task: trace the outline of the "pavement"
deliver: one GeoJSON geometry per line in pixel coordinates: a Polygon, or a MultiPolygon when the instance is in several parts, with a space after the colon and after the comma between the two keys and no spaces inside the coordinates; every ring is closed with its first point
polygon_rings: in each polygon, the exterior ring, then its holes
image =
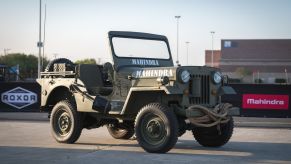
{"type": "MultiPolygon", "coordinates": [[[[273,128],[291,128],[291,118],[265,118],[247,117],[234,117],[235,126],[240,127],[254,127],[273,128]]],[[[41,113],[23,112],[0,112],[0,120],[10,120],[29,121],[49,121],[48,114],[46,113],[41,113]]]]}
{"type": "Polygon", "coordinates": [[[235,127],[233,135],[231,139],[225,146],[218,148],[211,148],[203,147],[196,142],[193,137],[191,132],[186,132],[178,141],[176,145],[172,150],[165,154],[156,154],[146,153],[139,145],[136,140],[117,140],[112,138],[105,127],[89,130],[83,129],[81,136],[75,144],[61,144],[56,142],[50,133],[50,125],[47,113],[8,113],[0,112],[0,164],[12,164],[25,163],[36,164],[40,163],[83,164],[97,163],[116,164],[116,163],[123,164],[133,163],[144,164],[170,164],[183,163],[187,164],[195,162],[196,163],[210,164],[214,163],[223,164],[242,163],[291,164],[291,118],[262,118],[240,117],[234,117],[235,127]]]}
{"type": "Polygon", "coordinates": [[[208,164],[258,163],[275,164],[291,164],[291,129],[283,128],[268,128],[238,127],[234,129],[233,135],[229,142],[222,147],[216,148],[211,148],[203,147],[196,142],[193,137],[191,132],[186,132],[178,141],[174,148],[166,154],[156,154],[146,153],[139,145],[136,140],[117,140],[112,138],[105,127],[90,130],[84,129],[81,136],[75,144],[61,144],[56,142],[50,133],[50,125],[48,121],[8,120],[0,120],[0,164],[17,164],[21,163],[38,164],[40,163],[45,164],[57,163],[64,164],[89,164],[93,163],[120,164],[179,164],[199,163],[208,164]]]}

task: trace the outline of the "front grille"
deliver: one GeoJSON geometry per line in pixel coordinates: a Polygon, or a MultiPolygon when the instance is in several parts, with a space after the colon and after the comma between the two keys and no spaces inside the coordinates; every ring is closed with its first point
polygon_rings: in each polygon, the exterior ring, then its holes
{"type": "Polygon", "coordinates": [[[209,104],[210,102],[210,76],[208,75],[191,75],[191,78],[189,88],[190,93],[189,98],[190,104],[209,104]]]}

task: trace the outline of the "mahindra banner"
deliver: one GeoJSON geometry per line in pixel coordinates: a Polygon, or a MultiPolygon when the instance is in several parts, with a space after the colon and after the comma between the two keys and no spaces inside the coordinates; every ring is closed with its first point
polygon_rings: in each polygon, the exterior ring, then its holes
{"type": "Polygon", "coordinates": [[[263,94],[243,94],[242,108],[247,109],[262,109],[260,110],[269,109],[284,110],[288,110],[289,106],[289,95],[281,95],[263,94]]]}

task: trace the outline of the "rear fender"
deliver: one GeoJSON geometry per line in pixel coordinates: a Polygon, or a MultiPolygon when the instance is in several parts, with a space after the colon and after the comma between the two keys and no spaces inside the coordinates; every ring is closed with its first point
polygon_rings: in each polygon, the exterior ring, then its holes
{"type": "Polygon", "coordinates": [[[59,86],[57,87],[56,87],[52,90],[46,95],[42,95],[42,107],[44,107],[49,111],[51,110],[54,105],[58,102],[62,100],[74,100],[73,97],[73,96],[68,87],[64,86],[59,86]],[[43,98],[44,97],[46,98],[43,98]]]}

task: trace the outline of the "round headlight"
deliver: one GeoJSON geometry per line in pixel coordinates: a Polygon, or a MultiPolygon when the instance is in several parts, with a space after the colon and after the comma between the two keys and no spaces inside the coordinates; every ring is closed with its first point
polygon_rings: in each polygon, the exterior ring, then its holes
{"type": "Polygon", "coordinates": [[[190,78],[190,72],[187,70],[183,70],[180,74],[180,78],[183,83],[185,83],[189,82],[190,78]]]}
{"type": "Polygon", "coordinates": [[[217,84],[221,83],[222,79],[222,76],[220,72],[215,72],[213,75],[213,80],[215,84],[217,84]]]}

